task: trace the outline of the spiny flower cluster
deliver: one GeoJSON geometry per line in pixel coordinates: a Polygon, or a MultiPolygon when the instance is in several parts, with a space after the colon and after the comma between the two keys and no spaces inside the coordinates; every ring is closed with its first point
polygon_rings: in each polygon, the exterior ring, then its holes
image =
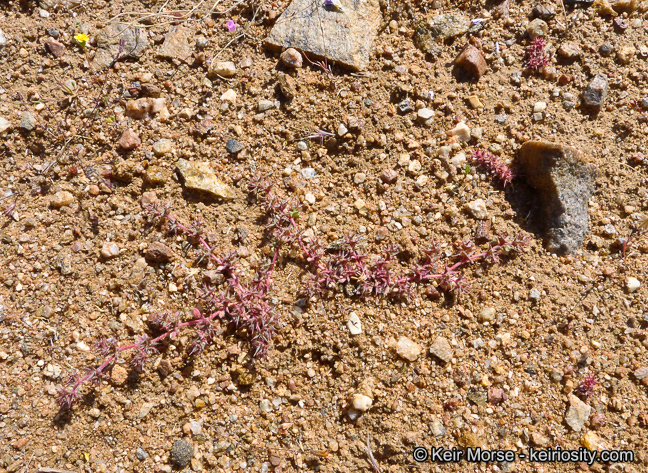
{"type": "Polygon", "coordinates": [[[587,399],[593,395],[595,388],[599,384],[599,380],[595,376],[591,374],[587,374],[585,378],[574,391],[577,396],[587,399]]]}
{"type": "Polygon", "coordinates": [[[512,182],[515,177],[515,174],[511,168],[502,160],[498,157],[484,150],[474,150],[472,153],[472,159],[479,167],[483,171],[494,177],[505,187],[512,182]]]}
{"type": "Polygon", "coordinates": [[[549,64],[549,58],[545,50],[546,45],[546,41],[544,37],[540,36],[533,40],[525,50],[525,67],[537,72],[543,67],[549,64]]]}

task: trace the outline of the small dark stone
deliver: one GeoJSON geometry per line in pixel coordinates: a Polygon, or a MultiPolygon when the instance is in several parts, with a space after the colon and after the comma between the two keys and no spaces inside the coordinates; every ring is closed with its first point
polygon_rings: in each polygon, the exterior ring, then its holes
{"type": "Polygon", "coordinates": [[[624,32],[628,27],[629,26],[628,22],[620,18],[615,18],[613,21],[614,28],[618,31],[620,32],[624,32]]]}
{"type": "Polygon", "coordinates": [[[148,456],[147,452],[140,447],[138,446],[136,450],[136,456],[140,461],[144,461],[148,456]]]}
{"type": "Polygon", "coordinates": [[[410,102],[410,101],[411,100],[407,99],[402,101],[402,102],[398,104],[398,109],[401,114],[405,114],[410,113],[414,111],[414,108],[410,102]]]}
{"type": "Polygon", "coordinates": [[[599,52],[601,55],[606,57],[611,55],[614,51],[614,49],[615,49],[613,45],[608,43],[604,43],[606,44],[601,45],[599,49],[599,52]]]}
{"type": "Polygon", "coordinates": [[[249,235],[249,231],[246,227],[242,226],[238,226],[240,227],[237,227],[237,231],[236,236],[237,234],[237,239],[241,242],[245,242],[249,235]]]}
{"type": "Polygon", "coordinates": [[[370,107],[374,105],[374,102],[372,100],[368,99],[364,99],[364,102],[365,106],[370,107]]]}
{"type": "Polygon", "coordinates": [[[158,242],[154,242],[149,245],[144,254],[147,261],[153,262],[157,263],[166,262],[173,259],[173,251],[168,247],[162,243],[158,242]]]}
{"type": "Polygon", "coordinates": [[[168,359],[162,359],[158,365],[157,369],[159,373],[162,377],[167,377],[173,371],[173,367],[171,363],[168,359]]]}
{"type": "Polygon", "coordinates": [[[391,169],[386,169],[381,173],[380,177],[383,182],[388,184],[392,184],[395,183],[398,178],[398,174],[395,170],[391,169]]]}
{"type": "Polygon", "coordinates": [[[585,107],[596,113],[600,111],[602,106],[606,99],[608,94],[608,79],[606,75],[602,73],[598,73],[582,94],[583,104],[585,107]]]}
{"type": "Polygon", "coordinates": [[[60,32],[57,29],[53,28],[48,28],[47,30],[47,34],[52,37],[54,38],[58,38],[60,36],[60,32]]]}
{"type": "Polygon", "coordinates": [[[492,404],[496,405],[505,402],[508,398],[507,394],[500,388],[494,387],[489,390],[488,395],[488,401],[492,404]]]}
{"type": "Polygon", "coordinates": [[[645,97],[641,99],[641,104],[643,108],[648,108],[648,98],[646,97],[645,97]]]}
{"type": "Polygon", "coordinates": [[[469,44],[464,47],[462,51],[455,61],[456,65],[463,69],[475,78],[478,79],[489,69],[486,63],[482,52],[477,48],[469,44]]]}
{"type": "Polygon", "coordinates": [[[226,147],[227,151],[231,154],[236,154],[240,152],[243,148],[243,146],[236,140],[231,138],[226,142],[226,147]]]}
{"type": "Polygon", "coordinates": [[[185,440],[181,439],[176,441],[175,441],[171,449],[170,455],[170,459],[173,465],[177,466],[179,468],[183,468],[187,466],[190,462],[193,455],[193,446],[185,440]]]}

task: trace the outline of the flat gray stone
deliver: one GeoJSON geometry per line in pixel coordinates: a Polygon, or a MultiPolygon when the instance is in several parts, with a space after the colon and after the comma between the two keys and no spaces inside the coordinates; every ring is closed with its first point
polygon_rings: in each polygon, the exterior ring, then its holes
{"type": "Polygon", "coordinates": [[[173,26],[166,35],[163,43],[158,52],[158,57],[166,59],[178,59],[185,62],[190,58],[192,51],[191,47],[189,43],[194,34],[192,30],[179,26],[173,26]]]}
{"type": "Polygon", "coordinates": [[[234,198],[234,193],[232,189],[217,178],[208,162],[191,162],[181,159],[175,164],[182,177],[186,188],[205,192],[228,200],[234,198]]]}
{"type": "Polygon", "coordinates": [[[415,46],[425,52],[435,56],[439,54],[442,49],[439,43],[465,34],[470,29],[471,25],[470,19],[464,15],[457,13],[450,13],[422,19],[417,24],[413,39],[415,46]]]}
{"type": "Polygon", "coordinates": [[[564,420],[574,431],[579,432],[585,423],[589,418],[592,408],[577,397],[571,394],[570,393],[569,398],[570,405],[565,415],[564,420]]]}
{"type": "Polygon", "coordinates": [[[104,28],[97,37],[97,51],[92,64],[95,69],[102,69],[108,67],[117,56],[120,49],[120,43],[123,39],[124,45],[120,58],[126,58],[137,59],[141,57],[149,45],[147,37],[146,31],[135,28],[122,24],[111,24],[104,28]]]}
{"type": "Polygon", "coordinates": [[[588,202],[595,189],[597,169],[594,164],[587,162],[579,150],[571,146],[543,141],[528,141],[523,144],[520,150],[518,160],[522,173],[530,186],[538,191],[537,207],[544,226],[546,247],[550,251],[560,254],[574,253],[582,244],[589,230],[588,213],[588,202]]]}
{"type": "Polygon", "coordinates": [[[598,73],[582,94],[582,101],[584,108],[588,109],[595,113],[599,112],[607,98],[608,94],[609,81],[606,75],[602,73],[598,73]]]}
{"type": "Polygon", "coordinates": [[[311,61],[325,58],[329,61],[352,70],[361,70],[367,67],[381,20],[379,0],[341,0],[342,11],[324,7],[324,1],[304,0],[294,0],[278,19],[265,42],[267,47],[274,50],[281,50],[291,47],[305,53],[311,61]]]}

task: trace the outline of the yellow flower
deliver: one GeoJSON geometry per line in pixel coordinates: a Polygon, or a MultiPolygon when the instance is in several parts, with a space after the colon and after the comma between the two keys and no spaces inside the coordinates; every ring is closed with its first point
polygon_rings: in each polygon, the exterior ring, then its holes
{"type": "Polygon", "coordinates": [[[76,40],[80,47],[85,48],[86,46],[87,41],[91,38],[84,33],[80,33],[74,36],[75,41],[76,40]]]}

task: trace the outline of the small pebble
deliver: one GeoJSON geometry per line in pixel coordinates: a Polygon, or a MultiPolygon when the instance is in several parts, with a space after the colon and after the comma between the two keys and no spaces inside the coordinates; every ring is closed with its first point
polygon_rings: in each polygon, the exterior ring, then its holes
{"type": "Polygon", "coordinates": [[[173,148],[173,141],[168,139],[161,139],[154,143],[153,147],[153,151],[156,156],[163,156],[172,152],[173,148]]]}
{"type": "Polygon", "coordinates": [[[367,411],[371,406],[373,402],[371,398],[363,394],[357,393],[352,395],[351,399],[351,403],[354,409],[358,411],[363,412],[367,411]]]}
{"type": "Polygon", "coordinates": [[[455,137],[459,141],[469,141],[471,137],[471,130],[464,122],[460,122],[452,129],[448,131],[448,135],[455,137]]]}
{"type": "Polygon", "coordinates": [[[51,206],[55,208],[59,208],[70,205],[74,202],[74,195],[67,191],[60,191],[53,195],[50,201],[51,206]]]}
{"type": "Polygon", "coordinates": [[[632,277],[628,277],[626,281],[626,287],[629,293],[632,293],[636,291],[640,288],[641,284],[641,282],[636,278],[632,277]]]}
{"type": "Polygon", "coordinates": [[[110,378],[113,384],[120,386],[124,384],[128,377],[128,372],[123,366],[119,365],[114,365],[111,371],[110,378]]]}
{"type": "Polygon", "coordinates": [[[351,312],[347,324],[347,326],[349,330],[352,335],[357,335],[361,333],[362,333],[362,325],[360,320],[358,316],[355,312],[351,312]]]}
{"type": "Polygon", "coordinates": [[[231,154],[236,154],[243,150],[243,146],[236,140],[231,138],[226,142],[226,147],[227,151],[231,154]]]}
{"type": "Polygon", "coordinates": [[[482,220],[487,219],[489,216],[485,201],[482,199],[476,199],[476,200],[466,204],[465,207],[468,212],[475,218],[482,220]]]}
{"type": "Polygon", "coordinates": [[[113,242],[107,242],[103,244],[101,251],[101,255],[105,258],[111,258],[119,255],[120,251],[119,247],[113,242]]]}
{"type": "Polygon", "coordinates": [[[483,103],[482,103],[477,95],[472,95],[468,97],[469,105],[470,103],[471,108],[476,109],[483,109],[484,107],[483,103]]]}
{"type": "Polygon", "coordinates": [[[185,468],[190,462],[193,456],[193,446],[185,440],[181,439],[175,441],[171,449],[170,456],[170,460],[172,464],[179,468],[185,468]]]}
{"type": "Polygon", "coordinates": [[[548,105],[544,102],[536,102],[534,105],[534,110],[533,108],[534,113],[540,113],[544,112],[547,106],[548,105]]]}
{"type": "Polygon", "coordinates": [[[537,18],[532,21],[528,25],[526,30],[529,37],[532,40],[540,36],[545,36],[548,30],[548,26],[546,22],[538,18],[537,18]]]}
{"type": "Polygon", "coordinates": [[[284,66],[291,68],[301,68],[303,61],[301,53],[293,48],[287,48],[280,56],[280,60],[284,66]]]}
{"type": "Polygon", "coordinates": [[[237,97],[237,95],[235,91],[231,89],[229,89],[224,93],[222,94],[220,98],[222,102],[236,103],[237,97]]]}
{"type": "Polygon", "coordinates": [[[444,362],[449,363],[452,359],[453,355],[453,351],[450,344],[446,338],[442,337],[438,337],[433,343],[430,348],[429,352],[444,362]]]}
{"type": "Polygon", "coordinates": [[[148,456],[147,452],[141,447],[139,445],[136,450],[136,456],[140,461],[144,461],[148,456]]]}
{"type": "Polygon", "coordinates": [[[141,140],[137,134],[131,129],[126,129],[122,134],[120,140],[119,138],[118,145],[123,149],[128,150],[132,150],[136,148],[141,145],[141,140]]]}
{"type": "Polygon", "coordinates": [[[210,76],[216,75],[224,77],[233,77],[236,73],[236,67],[234,63],[230,61],[219,61],[212,63],[210,70],[209,69],[210,76]]]}
{"type": "Polygon", "coordinates": [[[398,341],[396,345],[396,353],[403,358],[413,363],[419,356],[423,350],[420,344],[414,342],[407,337],[401,336],[398,341]]]}
{"type": "Polygon", "coordinates": [[[263,112],[268,110],[274,107],[274,102],[269,100],[260,100],[257,107],[259,112],[263,112]]]}
{"type": "Polygon", "coordinates": [[[23,115],[21,120],[19,124],[19,127],[27,131],[31,131],[35,128],[37,123],[36,120],[35,116],[30,112],[25,112],[23,115]]]}

